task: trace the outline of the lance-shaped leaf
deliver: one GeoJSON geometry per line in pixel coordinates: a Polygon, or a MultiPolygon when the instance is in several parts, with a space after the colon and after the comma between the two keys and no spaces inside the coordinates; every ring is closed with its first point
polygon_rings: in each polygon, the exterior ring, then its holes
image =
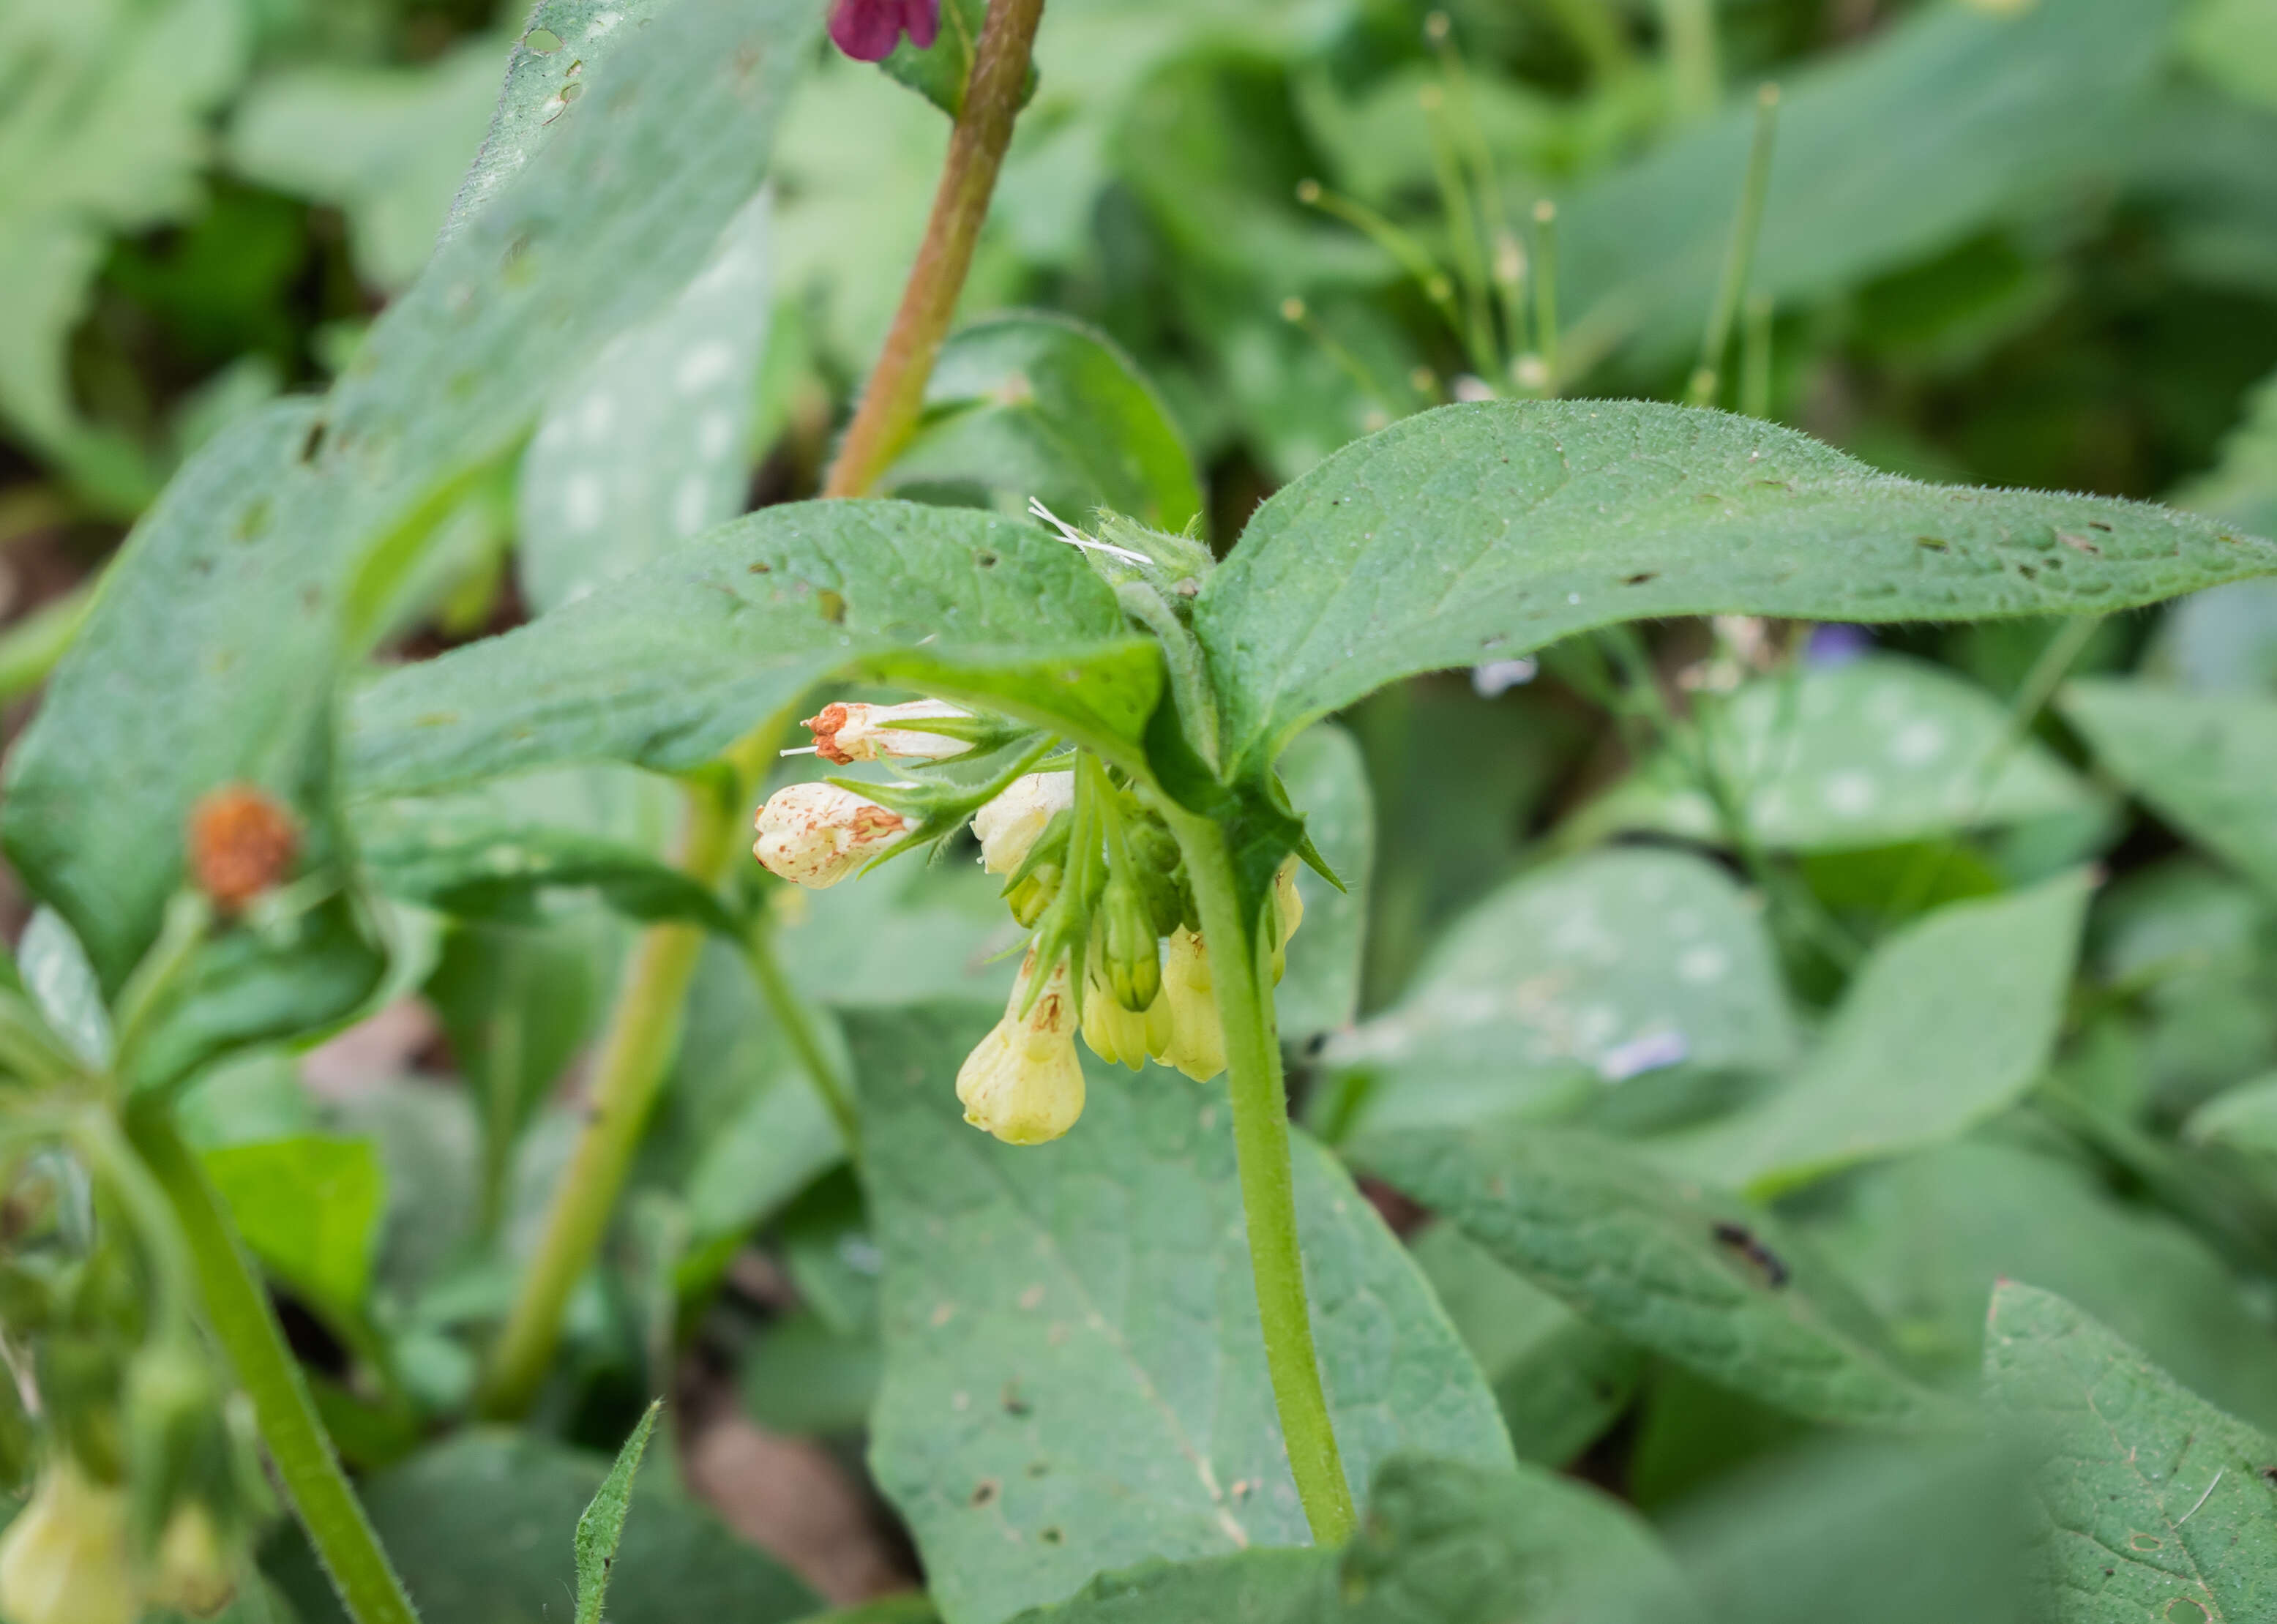
{"type": "Polygon", "coordinates": [[[1303,724],[1410,673],[1518,656],[1576,630],[1646,617],[1723,611],[1865,622],[2111,611],[2277,568],[2277,545],[2201,517],[2137,504],[2071,495],[1932,486],[1883,474],[1792,431],[1721,414],[1635,401],[1460,404],[1412,417],[1340,453],[1267,501],[1196,599],[1194,619],[1224,709],[1224,757],[1236,777],[1259,769],[1303,724]]]}
{"type": "MultiPolygon", "coordinates": [[[[1262,1353],[1224,1097],[1153,1066],[1137,1077],[1093,1063],[1084,1117],[1062,1140],[1033,1148],[1000,1145],[961,1121],[952,1084],[956,1063],[986,1028],[986,1015],[931,1010],[849,1022],[864,1110],[863,1173],[886,1261],[882,1307],[887,1369],[873,1422],[872,1470],[916,1532],[938,1605],[951,1624],[981,1624],[1067,1595],[1100,1568],[1305,1542],[1307,1529],[1291,1479],[1262,1353]]],[[[1423,1452],[1505,1470],[1512,1459],[1485,1384],[1406,1253],[1327,1153],[1301,1136],[1293,1146],[1296,1197],[1322,1376],[1346,1470],[1360,1480],[1396,1452],[1423,1452]]]]}
{"type": "Polygon", "coordinates": [[[1126,634],[1111,593],[1077,552],[1027,522],[892,501],[830,501],[774,507],[719,528],[649,567],[522,629],[394,673],[360,696],[350,723],[351,775],[358,789],[400,793],[571,760],[613,759],[665,771],[697,766],[831,676],[860,676],[1003,710],[1126,755],[1155,705],[1161,668],[1154,644],[1126,634]]]}
{"type": "Polygon", "coordinates": [[[196,797],[224,782],[248,778],[290,801],[314,831],[328,818],[330,704],[340,655],[388,621],[432,524],[463,485],[518,441],[549,397],[607,340],[685,282],[764,177],[777,110],[822,19],[804,0],[681,0],[582,76],[592,104],[444,246],[416,284],[377,321],[353,365],[324,402],[283,404],[206,447],[128,543],[11,766],[4,828],[11,858],[32,888],[74,923],[107,987],[116,988],[153,934],[183,866],[182,822],[196,797]]]}
{"type": "Polygon", "coordinates": [[[1654,1148],[1660,1159],[1701,1177],[1766,1198],[1858,1162],[1944,1142],[2007,1107],[2040,1076],[2055,1045],[2090,890],[2084,875],[2074,873],[2024,892],[1942,908],[1882,943],[1862,969],[1816,1051],[1776,1093],[1728,1117],[1654,1148]]]}
{"type": "Polygon", "coordinates": [[[1589,1135],[1521,1125],[1505,1127],[1404,1130],[1364,1137],[1352,1147],[1353,1160],[1455,1224],[1502,1263],[1561,1299],[1585,1318],[1774,1407],[1814,1420],[1889,1430],[1918,1430],[1951,1418],[1950,1406],[1900,1372],[1879,1348],[1880,1329],[1843,1281],[1821,1266],[1771,1215],[1726,1195],[1683,1183],[1616,1142],[1589,1135]]]}
{"type": "Polygon", "coordinates": [[[2236,1624],[2277,1616],[2277,1490],[2267,1475],[2277,1459],[2277,1441],[2186,1391],[2141,1353],[2062,1299],[2024,1285],[2004,1282],[1993,1292],[1984,1365],[1986,1397],[1996,1408],[2035,1424],[2046,1452],[2035,1475],[2045,1521],[2036,1617],[2104,1624],[2236,1624]]]}

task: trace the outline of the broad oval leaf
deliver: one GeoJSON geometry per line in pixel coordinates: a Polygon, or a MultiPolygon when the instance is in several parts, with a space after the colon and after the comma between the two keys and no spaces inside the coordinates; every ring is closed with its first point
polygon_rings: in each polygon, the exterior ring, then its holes
{"type": "Polygon", "coordinates": [[[352,782],[362,792],[401,793],[570,760],[618,760],[666,771],[707,762],[828,676],[856,675],[990,705],[1127,758],[1160,694],[1161,660],[1153,642],[1127,635],[1110,592],[1078,552],[1024,522],[892,501],[820,501],[765,508],[685,544],[659,561],[527,627],[393,673],[358,697],[347,738],[352,782]]]}
{"type": "Polygon", "coordinates": [[[1863,965],[1816,1049],[1793,1076],[1766,1098],[1695,1132],[1653,1147],[1652,1154],[1674,1167],[1765,1198],[1857,1163],[1948,1140],[2009,1105],[2039,1078],[2054,1049],[2090,892],[2085,876],[2075,873],[2022,893],[1941,908],[1886,940],[1863,965]]]}
{"type": "MultiPolygon", "coordinates": [[[[1803,851],[1843,850],[1905,842],[1967,827],[1997,826],[2094,809],[2091,792],[2045,744],[2017,734],[2007,708],[1983,689],[1930,663],[1896,655],[1879,654],[1751,682],[1713,713],[1712,753],[1738,795],[1749,835],[1763,849],[1803,851]]],[[[1713,806],[1675,754],[1664,751],[1580,816],[1584,829],[1648,829],[1721,844],[1726,836],[1713,806]]]]}
{"type": "Polygon", "coordinates": [[[1899,1371],[1879,1348],[1880,1329],[1843,1282],[1816,1262],[1768,1213],[1715,1192],[1684,1184],[1617,1142],[1594,1136],[1521,1124],[1458,1129],[1407,1129],[1371,1135],[1352,1146],[1352,1160],[1456,1224],[1495,1257],[1591,1321],[1770,1407],[1809,1419],[1884,1430],[1915,1430],[1953,1421],[1953,1407],[1899,1371]]]}
{"type": "Polygon", "coordinates": [[[2112,611],[2277,568],[2277,546],[2206,519],[2138,504],[2071,495],[1932,486],[1884,474],[1793,431],[1723,414],[1636,401],[1490,402],[1452,406],[1410,418],[1344,450],[1268,500],[1195,601],[1194,620],[1223,707],[1225,758],[1234,776],[1255,770],[1305,723],[1413,672],[1518,656],[1574,631],[1627,620],[1717,611],[1870,622],[2112,611]]]}
{"type": "Polygon", "coordinates": [[[2014,1282],[1993,1290],[1984,1357],[1985,1397],[1996,1409],[2040,1428],[2047,1452],[2035,1476],[2045,1518],[2035,1616],[2121,1624],[2258,1620],[2277,1615],[2277,1489],[2267,1478],[2277,1441],[2189,1392],[2141,1353],[2060,1297],[2014,1282]]]}
{"type": "Polygon", "coordinates": [[[1365,1083],[1354,1104],[1360,1128],[1473,1122],[1527,1109],[1553,1113],[1642,1071],[1680,1063],[1710,1070],[1771,1071],[1792,1060],[1795,1041],[1768,932],[1740,888],[1717,865],[1687,852],[1631,849],[1589,854],[1519,877],[1498,888],[1449,929],[1398,1005],[1329,1042],[1325,1060],[1365,1083]]]}
{"type": "Polygon", "coordinates": [[[1277,1029],[1284,1042],[1303,1043],[1315,1035],[1348,1026],[1358,1006],[1375,833],[1375,808],[1364,759],[1349,731],[1325,724],[1302,735],[1276,766],[1293,807],[1305,818],[1306,835],[1341,882],[1341,890],[1300,863],[1294,881],[1305,911],[1298,937],[1292,940],[1286,955],[1286,972],[1275,995],[1277,1029]]]}
{"type": "MultiPolygon", "coordinates": [[[[1137,1078],[1101,1064],[1088,1065],[1085,1117],[1065,1139],[1039,1148],[1003,1147],[963,1123],[953,1091],[954,1064],[986,1028],[986,1014],[916,1011],[851,1022],[866,1128],[862,1170],[886,1263],[882,1293],[887,1372],[873,1423],[872,1470],[915,1530],[937,1601],[950,1624],[978,1624],[1070,1594],[1092,1573],[1153,1557],[1186,1559],[1306,1540],[1263,1360],[1224,1097],[1153,1066],[1137,1078]]],[[[1423,1452],[1492,1468],[1512,1464],[1490,1394],[1410,1258],[1327,1153],[1300,1136],[1294,1147],[1297,1197],[1321,1371],[1346,1470],[1359,1479],[1394,1452],[1423,1452]]]]}
{"type": "Polygon", "coordinates": [[[2196,693],[2118,678],[2075,682],[2060,697],[2063,714],[2083,734],[2100,764],[2162,816],[2266,888],[2277,893],[2277,700],[2251,693],[2196,693]]]}

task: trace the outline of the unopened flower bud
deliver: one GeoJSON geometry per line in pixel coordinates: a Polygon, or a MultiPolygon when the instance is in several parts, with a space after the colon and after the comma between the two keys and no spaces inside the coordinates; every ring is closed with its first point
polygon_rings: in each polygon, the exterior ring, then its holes
{"type": "Polygon", "coordinates": [[[1149,1056],[1161,1054],[1170,1043],[1175,1031],[1169,999],[1158,994],[1146,1011],[1135,1013],[1121,1005],[1104,976],[1096,957],[1087,967],[1080,1030],[1086,1043],[1102,1060],[1138,1071],[1149,1056]]]}
{"type": "Polygon", "coordinates": [[[92,1483],[67,1458],[56,1460],[42,1472],[32,1499],[0,1536],[0,1616],[12,1624],[133,1624],[141,1611],[127,1548],[127,1506],[122,1491],[92,1483]]]}
{"type": "Polygon", "coordinates": [[[1062,875],[1061,865],[1045,861],[1037,865],[1006,893],[1006,901],[1017,922],[1024,928],[1032,927],[1056,897],[1062,875]]]}
{"type": "Polygon", "coordinates": [[[971,827],[982,846],[982,862],[989,873],[1010,873],[1020,866],[1055,815],[1073,806],[1073,772],[1059,771],[1027,774],[1019,778],[978,812],[971,827]]]}
{"type": "Polygon", "coordinates": [[[847,877],[903,835],[908,825],[902,814],[838,786],[821,782],[791,785],[775,793],[760,810],[756,820],[758,836],[752,851],[765,867],[779,877],[810,888],[827,888],[847,877]]]}
{"type": "Polygon", "coordinates": [[[1301,924],[1304,914],[1304,904],[1295,881],[1299,858],[1291,854],[1276,871],[1272,887],[1273,927],[1276,931],[1270,952],[1270,967],[1274,984],[1278,985],[1285,972],[1287,944],[1301,924]]]}
{"type": "Polygon", "coordinates": [[[965,753],[971,748],[968,741],[925,730],[917,724],[927,720],[968,718],[971,713],[940,700],[919,700],[887,706],[859,703],[832,703],[801,724],[811,731],[819,756],[838,765],[887,758],[947,759],[965,753]]]}
{"type": "Polygon", "coordinates": [[[967,1121],[1009,1144],[1032,1145],[1050,1141],[1066,1132],[1082,1113],[1085,1086],[1074,1044],[1076,1020],[1066,961],[1057,962],[1033,1004],[1022,1012],[1036,969],[1032,948],[1013,989],[1005,1015],[967,1057],[957,1074],[956,1092],[967,1121]]]}
{"type": "Polygon", "coordinates": [[[290,873],[298,846],[298,830],[291,812],[258,788],[242,784],[224,787],[202,797],[192,809],[188,840],[190,873],[194,884],[225,911],[238,911],[283,881],[290,873]]]}
{"type": "Polygon", "coordinates": [[[203,1618],[218,1612],[232,1597],[236,1586],[213,1516],[202,1503],[191,1500],[179,1506],[168,1520],[159,1539],[146,1598],[153,1605],[203,1618]]]}
{"type": "Polygon", "coordinates": [[[1132,878],[1117,873],[1109,876],[1096,914],[1100,927],[1093,938],[1094,961],[1102,969],[1115,1001],[1126,1011],[1143,1012],[1154,1003],[1161,987],[1159,939],[1143,897],[1132,878]]]}
{"type": "Polygon", "coordinates": [[[1225,1068],[1226,1060],[1224,1039],[1214,995],[1212,970],[1207,949],[1199,934],[1182,927],[1170,935],[1162,969],[1163,999],[1170,1007],[1174,1028],[1170,1041],[1156,1056],[1198,1082],[1207,1082],[1225,1068]]]}

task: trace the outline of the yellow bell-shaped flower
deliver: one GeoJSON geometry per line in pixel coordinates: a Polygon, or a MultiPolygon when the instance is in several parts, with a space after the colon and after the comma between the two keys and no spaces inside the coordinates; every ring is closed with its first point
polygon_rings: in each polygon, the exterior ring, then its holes
{"type": "Polygon", "coordinates": [[[42,1473],[31,1501],[0,1536],[0,1616],[11,1624],[133,1624],[141,1611],[127,1552],[126,1496],[121,1490],[92,1483],[67,1459],[57,1459],[42,1473]]]}
{"type": "Polygon", "coordinates": [[[967,1057],[957,1074],[956,1092],[967,1121],[1009,1144],[1032,1145],[1047,1142],[1065,1133],[1081,1114],[1085,1100],[1085,1081],[1074,1042],[1077,1023],[1066,961],[1057,962],[1032,1005],[1021,1013],[1036,969],[1032,948],[1013,989],[1005,1015],[967,1057]]]}
{"type": "Polygon", "coordinates": [[[1207,949],[1198,933],[1182,926],[1170,935],[1162,969],[1162,999],[1170,1008],[1174,1030],[1169,1041],[1154,1054],[1199,1083],[1209,1081],[1225,1068],[1226,1059],[1224,1037],[1215,999],[1212,970],[1207,949]]]}

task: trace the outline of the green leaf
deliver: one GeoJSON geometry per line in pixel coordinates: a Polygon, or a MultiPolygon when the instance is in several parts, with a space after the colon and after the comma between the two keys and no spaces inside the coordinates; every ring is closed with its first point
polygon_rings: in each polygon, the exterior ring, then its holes
{"type": "Polygon", "coordinates": [[[34,911],[18,946],[18,972],[49,1026],[88,1067],[107,1069],[112,1055],[113,1033],[99,982],[76,935],[58,913],[44,906],[34,911]]]}
{"type": "Polygon", "coordinates": [[[682,539],[735,517],[745,506],[755,376],[768,338],[772,202],[764,192],[731,221],[707,263],[660,313],[613,339],[572,388],[549,405],[521,465],[516,570],[527,601],[543,614],[663,555],[682,539]]]}
{"type": "Polygon", "coordinates": [[[867,1423],[878,1391],[883,1359],[874,1326],[846,1332],[834,1330],[814,1313],[800,1312],[773,1323],[751,1346],[743,1357],[739,1380],[744,1409],[759,1425],[773,1432],[795,1436],[857,1434],[867,1423]]]}
{"type": "Polygon", "coordinates": [[[1154,643],[1125,635],[1110,592],[1076,551],[1028,523],[900,502],[830,500],[770,507],[720,528],[641,572],[525,628],[396,672],[358,696],[350,733],[351,775],[366,792],[404,792],[570,760],[616,759],[661,770],[692,767],[711,759],[829,676],[859,677],[1003,708],[1125,756],[1154,707],[1161,671],[1154,643]]]}
{"type": "Polygon", "coordinates": [[[387,894],[465,916],[515,911],[537,888],[590,886],[628,917],[645,920],[685,919],[731,935],[739,928],[718,896],[643,843],[537,818],[528,808],[550,783],[573,794],[590,769],[541,774],[502,794],[495,784],[453,795],[362,803],[352,814],[361,853],[376,887],[387,894]]]}
{"type": "Polygon", "coordinates": [[[1944,907],[1892,934],[1864,963],[1812,1055],[1775,1093],[1721,1121],[1654,1147],[1652,1154],[1671,1166],[1765,1199],[1857,1163],[1950,1140],[2015,1102],[2039,1077],[2052,1058],[2090,888],[2087,875],[2075,873],[2022,893],[1944,907]]]}
{"type": "MultiPolygon", "coordinates": [[[[146,230],[187,213],[198,197],[207,118],[235,88],[252,54],[251,14],[236,0],[22,0],[0,17],[0,83],[11,88],[0,108],[0,414],[41,446],[74,464],[86,434],[71,393],[65,351],[111,233],[146,230]]],[[[147,498],[147,492],[98,491],[107,499],[147,498]]]]}
{"type": "MultiPolygon", "coordinates": [[[[939,31],[933,45],[920,50],[910,38],[900,38],[892,52],[878,65],[886,74],[925,97],[953,119],[960,115],[986,11],[986,0],[940,0],[939,31]]],[[[1031,67],[1027,94],[1032,95],[1035,71],[1031,67]]]]}
{"type": "MultiPolygon", "coordinates": [[[[1087,1067],[1087,1111],[1070,1135],[1046,1147],[1004,1147],[963,1124],[952,1089],[955,1064],[986,1029],[987,1017],[931,1011],[864,1018],[851,1026],[867,1134],[862,1171],[884,1255],[885,1384],[872,1424],[872,1468],[917,1536],[938,1605],[952,1624],[988,1620],[1069,1594],[1092,1572],[1149,1557],[1192,1557],[1306,1539],[1263,1362],[1223,1095],[1152,1067],[1136,1079],[1103,1064],[1087,1067]]],[[[1324,1383],[1347,1471],[1361,1477],[1393,1452],[1421,1450],[1493,1467],[1511,1460],[1485,1386],[1405,1254],[1329,1155],[1301,1136],[1294,1147],[1297,1198],[1324,1383]]]]}
{"type": "Polygon", "coordinates": [[[926,387],[925,420],[879,483],[881,493],[928,489],[978,492],[1017,512],[1032,497],[1078,522],[1094,507],[1105,507],[1166,531],[1178,532],[1201,518],[1202,496],[1191,455],[1161,400],[1127,355],[1103,333],[1064,316],[1037,312],[992,316],[962,329],[944,344],[926,387]]]}
{"type": "Polygon", "coordinates": [[[2196,694],[2118,679],[2072,682],[2059,698],[2063,713],[2083,735],[2101,765],[2164,818],[2265,888],[2277,891],[2277,700],[2248,694],[2196,694]]]}
{"type": "Polygon", "coordinates": [[[1324,724],[1302,734],[1276,766],[1291,804],[1306,820],[1306,833],[1343,885],[1341,890],[1300,863],[1294,881],[1305,911],[1298,934],[1287,947],[1285,977],[1275,992],[1277,1028],[1284,1042],[1295,1043],[1348,1025],[1357,1011],[1376,830],[1372,790],[1359,748],[1345,728],[1324,724]]]}
{"type": "Polygon", "coordinates": [[[621,1449],[598,1490],[577,1521],[574,1540],[576,1575],[575,1624],[600,1624],[610,1576],[625,1527],[634,1481],[663,1404],[661,1399],[652,1401],[621,1449]]]}
{"type": "Polygon", "coordinates": [[[2061,1299],[2022,1284],[2003,1283],[1993,1291],[1984,1367],[1986,1395],[1991,1406],[2044,1431],[2049,1452],[2036,1475],[2045,1524],[2037,1590],[2043,1616],[2065,1620],[2240,1620],[2266,1618],[2277,1610],[2277,1529],[2266,1470],[2277,1458],[2277,1440],[2216,1409],[2181,1386],[2135,1349],[2061,1299]]]}
{"type": "Polygon", "coordinates": [[[2182,1126],[2182,1138],[2195,1144],[2224,1146],[2258,1157],[2277,1158],[2277,1073],[2248,1079],[2221,1093],[2190,1115],[2182,1126]]]}
{"type": "Polygon", "coordinates": [[[1352,1160],[1453,1223],[1504,1264],[1563,1300],[1586,1319],[1761,1402],[1809,1419],[1884,1430],[1915,1430],[1952,1421],[1946,1404],[1897,1370],[1879,1348],[1880,1330],[1845,1284],[1817,1262],[1771,1215],[1732,1198],[1678,1182],[1636,1154],[1608,1140],[1527,1124],[1458,1129],[1410,1129],[1369,1135],[1352,1147],[1352,1160]]]}
{"type": "Polygon", "coordinates": [[[360,1309],[368,1289],[386,1193],[379,1159],[369,1140],[305,1135],[261,1143],[234,1145],[206,1151],[202,1157],[207,1172],[224,1198],[244,1240],[278,1281],[324,1313],[353,1315],[360,1309]]]}
{"type": "Polygon", "coordinates": [[[1713,611],[1870,621],[2107,612],[2277,568],[2277,545],[2189,515],[2106,499],[1924,485],[1882,474],[1791,431],[1719,414],[1641,402],[1486,402],[1425,412],[1347,448],[1268,499],[1194,603],[1194,627],[1214,664],[1230,769],[1254,772],[1306,723],[1413,672],[1518,656],[1573,632],[1619,621],[1713,611]]]}
{"type": "Polygon", "coordinates": [[[2204,0],[2193,9],[2180,35],[2182,54],[2191,65],[2240,98],[2277,109],[2277,17],[2255,0],[2204,0]]]}
{"type": "Polygon", "coordinates": [[[1451,1223],[1435,1223],[1411,1243],[1412,1253],[1494,1391],[1519,1458],[1557,1468],[1565,1466],[1597,1438],[1634,1399],[1649,1359],[1644,1349],[1581,1320],[1561,1302],[1504,1267],[1451,1223]]]}
{"type": "MultiPolygon", "coordinates": [[[[2029,7],[1932,6],[1896,19],[1859,47],[1780,74],[1778,144],[1750,286],[1785,309],[1819,302],[1878,273],[1915,263],[2005,218],[2036,217],[2050,197],[2127,169],[2130,137],[2157,87],[2176,7],[2171,0],[2043,0],[2029,7]]],[[[1691,134],[1563,201],[1558,218],[1559,282],[1588,296],[1574,326],[1617,339],[1635,337],[1639,360],[1653,365],[1691,356],[1715,289],[1747,165],[1753,108],[1737,103],[1691,134]]]]}
{"type": "Polygon", "coordinates": [[[426,530],[460,488],[517,443],[542,407],[601,345],[684,281],[764,176],[774,115],[820,19],[803,0],[690,0],[656,18],[592,77],[603,116],[581,119],[444,247],[415,285],[379,319],[328,400],[281,404],[207,446],[128,544],[11,766],[4,834],[32,888],[74,921],[107,987],[116,987],[152,935],[182,867],[182,821],[197,797],[223,781],[248,779],[285,795],[316,835],[329,818],[330,769],[322,752],[340,658],[387,621],[426,530]],[[131,792],[118,793],[122,765],[132,765],[131,792]]]}
{"type": "MultiPolygon", "coordinates": [[[[425,1624],[547,1624],[569,1612],[575,1574],[572,1531],[605,1480],[605,1460],[530,1435],[481,1428],[457,1435],[369,1478],[362,1486],[366,1507],[425,1624]]],[[[611,1572],[610,1624],[684,1624],[690,1619],[735,1620],[736,1624],[782,1624],[812,1612],[817,1598],[770,1558],[732,1535],[708,1509],[690,1502],[662,1473],[634,1484],[621,1544],[611,1572]]],[[[305,1544],[295,1538],[266,1563],[305,1624],[346,1624],[330,1586],[305,1544]]]]}
{"type": "MultiPolygon", "coordinates": [[[[2052,751],[2030,736],[2017,737],[2007,709],[1985,690],[1936,666],[1901,656],[1878,654],[1749,682],[1714,713],[1707,735],[1717,766],[1735,787],[1748,831],[1763,849],[1802,851],[1842,850],[1901,842],[1962,828],[2000,826],[2093,809],[2095,797],[2052,751]]],[[[1723,844],[1725,833],[1710,803],[1672,753],[1662,753],[1580,816],[1587,830],[1647,829],[1723,844]]]]}
{"type": "Polygon", "coordinates": [[[277,190],[337,207],[346,216],[356,270],[373,286],[394,293],[412,282],[430,258],[468,158],[487,128],[499,80],[501,43],[494,37],[462,44],[433,63],[413,68],[319,64],[288,66],[260,76],[240,103],[230,126],[226,152],[231,167],[240,176],[277,190]]]}
{"type": "Polygon", "coordinates": [[[1450,928],[1418,972],[1411,992],[1393,1009],[1330,1041],[1323,1056],[1331,1066],[1365,1080],[1355,1118],[1362,1127],[1476,1122],[1512,1111],[1563,1112],[1643,1071],[1680,1061],[1702,1070],[1771,1071],[1789,1062],[1796,1043],[1770,942],[1758,911],[1719,867],[1684,852],[1634,849],[1594,853],[1534,871],[1502,886],[1450,928]]]}
{"type": "Polygon", "coordinates": [[[1806,1231],[1868,1295],[1899,1342],[1940,1378],[1973,1385],[1982,1363],[1985,1298],[1999,1278],[2022,1279],[2057,1291],[2133,1342],[2197,1390],[2263,1425],[2277,1422],[2277,1366],[2268,1357],[2268,1330],[2220,1257],[2168,1213],[2113,1192],[2099,1170],[2081,1163],[2066,1144],[2043,1147],[1997,1139],[1990,1129],[1974,1138],[1863,1170],[1815,1199],[1806,1231]]]}

